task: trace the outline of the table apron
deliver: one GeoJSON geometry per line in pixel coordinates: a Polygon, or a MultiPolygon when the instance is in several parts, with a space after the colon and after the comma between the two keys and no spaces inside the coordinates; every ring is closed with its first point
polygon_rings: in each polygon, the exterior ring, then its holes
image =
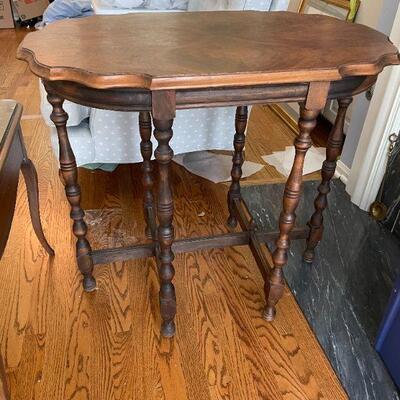
{"type": "MultiPolygon", "coordinates": [[[[180,90],[176,91],[176,109],[184,109],[218,107],[245,105],[268,104],[291,102],[301,102],[305,101],[308,93],[309,83],[297,83],[295,84],[278,84],[257,86],[229,87],[204,89],[180,90]]],[[[84,106],[117,111],[152,111],[152,96],[151,91],[143,89],[128,89],[124,88],[106,89],[93,89],[77,83],[68,81],[47,81],[53,90],[65,99],[84,106]]],[[[376,82],[377,76],[358,76],[331,82],[327,99],[332,99],[353,96],[367,90],[376,82]]]]}

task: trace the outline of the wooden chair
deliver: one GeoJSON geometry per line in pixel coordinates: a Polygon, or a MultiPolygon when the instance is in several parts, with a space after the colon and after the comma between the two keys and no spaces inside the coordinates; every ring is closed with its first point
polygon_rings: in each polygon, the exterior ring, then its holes
{"type": "MultiPolygon", "coordinates": [[[[30,214],[34,230],[40,242],[50,256],[54,256],[54,251],[48,243],[44,235],[41,224],[39,210],[39,206],[38,183],[36,170],[32,162],[28,157],[24,143],[20,126],[20,121],[22,113],[22,106],[14,101],[10,100],[1,100],[0,105],[0,216],[0,258],[2,257],[9,235],[14,214],[19,176],[19,172],[22,171],[27,190],[30,214]]],[[[0,357],[0,400],[9,399],[9,393],[3,360],[0,357]]]]}

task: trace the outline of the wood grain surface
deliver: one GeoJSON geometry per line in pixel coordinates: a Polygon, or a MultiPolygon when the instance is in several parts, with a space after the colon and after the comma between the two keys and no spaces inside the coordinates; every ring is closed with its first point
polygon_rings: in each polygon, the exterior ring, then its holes
{"type": "MultiPolygon", "coordinates": [[[[2,334],[0,350],[5,359],[14,399],[309,399],[347,399],[345,394],[290,292],[286,291],[278,307],[279,317],[272,325],[262,320],[261,311],[264,304],[262,278],[248,248],[205,251],[176,256],[176,286],[178,297],[177,334],[174,341],[162,340],[159,332],[158,281],[155,262],[150,259],[100,266],[95,271],[99,290],[91,294],[83,294],[74,258],[74,244],[68,216],[69,210],[58,175],[57,165],[51,153],[46,126],[36,121],[24,121],[23,130],[31,133],[28,148],[39,170],[44,229],[57,252],[52,264],[38,244],[29,224],[24,189],[20,187],[16,216],[9,244],[0,265],[2,273],[0,296],[3,305],[0,320],[2,334]]],[[[133,243],[143,240],[144,223],[142,209],[139,166],[120,166],[115,173],[82,172],[83,206],[88,209],[89,237],[95,248],[133,243]]],[[[194,177],[174,164],[173,177],[176,210],[175,217],[176,237],[224,233],[227,215],[224,184],[218,186],[194,177]]]]}
{"type": "Polygon", "coordinates": [[[245,86],[259,84],[340,80],[345,76],[366,75],[376,75],[386,65],[399,63],[397,49],[386,36],[363,25],[347,23],[334,18],[318,15],[301,15],[289,12],[222,11],[216,12],[158,13],[137,13],[115,16],[97,16],[81,19],[60,21],[28,36],[19,48],[18,57],[27,61],[35,74],[49,80],[65,80],[77,82],[96,88],[125,87],[137,87],[155,90],[227,86],[245,86]]]}
{"type": "MultiPolygon", "coordinates": [[[[4,53],[10,86],[0,88],[23,102],[26,114],[22,126],[28,151],[38,170],[42,220],[47,237],[57,252],[52,263],[38,242],[31,227],[24,185],[20,185],[11,237],[0,265],[0,352],[5,360],[13,400],[112,400],[162,400],[229,400],[234,399],[341,400],[347,397],[301,312],[292,294],[287,290],[278,306],[279,318],[271,325],[262,320],[261,311],[264,304],[263,281],[248,247],[198,252],[175,257],[176,285],[178,296],[177,335],[174,341],[162,340],[159,333],[158,282],[156,267],[152,260],[128,262],[99,266],[95,273],[100,289],[92,294],[83,294],[74,255],[74,241],[68,216],[69,208],[58,175],[58,167],[51,150],[47,126],[33,115],[38,112],[37,80],[29,72],[25,64],[4,53]]],[[[83,191],[82,206],[89,210],[87,217],[90,238],[95,248],[133,244],[143,239],[144,231],[140,165],[119,167],[114,173],[79,171],[83,191]]],[[[190,174],[175,164],[172,170],[176,211],[175,224],[177,237],[225,233],[227,184],[215,185],[190,174]]],[[[280,122],[274,113],[255,107],[250,117],[249,130],[254,146],[246,146],[246,157],[258,161],[261,153],[279,149],[292,142],[294,134],[280,122]],[[267,131],[269,140],[262,139],[267,131]]],[[[263,183],[283,180],[272,167],[267,167],[249,183],[263,183]]],[[[0,40],[4,39],[8,49],[15,49],[25,32],[0,31],[0,40]]]]}

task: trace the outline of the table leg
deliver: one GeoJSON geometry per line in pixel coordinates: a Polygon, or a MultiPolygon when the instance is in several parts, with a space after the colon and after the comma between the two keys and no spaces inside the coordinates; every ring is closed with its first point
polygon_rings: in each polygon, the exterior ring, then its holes
{"type": "Polygon", "coordinates": [[[235,124],[235,133],[233,142],[234,146],[234,152],[232,160],[233,167],[232,165],[231,175],[232,181],[228,193],[228,203],[229,215],[227,223],[232,229],[237,226],[237,220],[235,216],[235,209],[234,205],[235,199],[241,199],[240,184],[240,179],[242,175],[242,167],[244,160],[243,151],[245,144],[245,133],[248,117],[248,106],[239,106],[236,111],[235,124]]]}
{"type": "Polygon", "coordinates": [[[71,207],[71,217],[73,221],[73,232],[77,239],[76,248],[77,261],[79,269],[83,275],[83,286],[85,291],[89,292],[96,289],[96,282],[93,276],[93,263],[91,255],[91,247],[86,237],[87,231],[87,226],[84,220],[84,212],[80,205],[80,200],[81,194],[78,182],[78,173],[75,158],[69,140],[66,126],[68,115],[63,108],[64,99],[54,93],[46,86],[48,94],[48,100],[53,108],[51,119],[56,127],[59,141],[60,155],[60,167],[65,184],[65,189],[66,195],[71,207]]]}
{"type": "Polygon", "coordinates": [[[173,216],[174,207],[172,193],[170,185],[169,173],[173,152],[169,144],[173,134],[172,127],[173,119],[158,119],[154,118],[154,124],[155,128],[154,133],[158,145],[155,151],[155,157],[158,163],[159,175],[159,183],[157,205],[157,214],[159,223],[158,232],[158,238],[160,249],[159,261],[160,289],[159,297],[162,322],[161,332],[164,337],[172,337],[175,333],[175,326],[174,319],[176,312],[176,302],[175,289],[172,282],[175,272],[172,264],[174,257],[171,247],[174,239],[173,216]]]}
{"type": "Polygon", "coordinates": [[[315,249],[322,238],[323,232],[323,213],[327,205],[327,196],[330,191],[330,182],[335,172],[337,162],[344,140],[344,131],[343,133],[346,113],[348,108],[352,101],[352,98],[338,99],[339,107],[335,123],[329,135],[326,153],[326,159],[323,164],[321,172],[322,179],[321,183],[318,187],[318,194],[314,202],[315,210],[308,224],[310,229],[306,249],[303,255],[304,262],[313,263],[315,249]]]}
{"type": "Polygon", "coordinates": [[[293,166],[285,187],[283,198],[283,209],[280,215],[279,224],[280,235],[276,242],[276,248],[272,255],[274,266],[271,272],[269,280],[265,284],[265,291],[267,303],[264,313],[264,318],[268,321],[272,321],[276,313],[275,306],[283,294],[284,286],[283,266],[287,263],[287,254],[290,243],[289,235],[294,226],[296,217],[295,211],[298,205],[300,199],[302,183],[303,166],[305,156],[312,143],[310,134],[316,125],[316,119],[320,110],[309,110],[302,106],[300,114],[299,125],[300,132],[294,143],[296,151],[293,166]]]}
{"type": "Polygon", "coordinates": [[[154,184],[153,179],[153,169],[151,163],[152,150],[151,133],[151,119],[150,112],[144,111],[139,113],[139,124],[141,139],[141,144],[140,146],[143,159],[142,168],[142,183],[144,192],[143,203],[144,212],[146,223],[145,233],[148,238],[152,238],[150,217],[152,218],[154,206],[153,193],[153,188],[154,184]]]}

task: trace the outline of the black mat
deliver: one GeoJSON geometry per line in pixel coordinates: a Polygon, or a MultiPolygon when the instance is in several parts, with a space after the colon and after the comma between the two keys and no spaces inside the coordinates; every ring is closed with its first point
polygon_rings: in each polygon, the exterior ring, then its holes
{"type": "MultiPolygon", "coordinates": [[[[325,213],[325,225],[324,238],[316,252],[316,259],[313,266],[301,262],[301,256],[306,241],[300,240],[292,242],[288,264],[285,270],[286,280],[346,390],[352,400],[400,400],[399,395],[379,356],[372,347],[396,277],[400,272],[400,241],[370,218],[367,214],[351,203],[343,185],[338,179],[332,183],[332,191],[329,196],[329,206],[325,213]]],[[[258,225],[268,229],[276,229],[282,201],[283,185],[264,185],[243,188],[242,193],[258,225]]],[[[318,182],[306,182],[304,186],[304,195],[297,211],[297,225],[305,224],[313,211],[313,202],[318,182]]]]}

